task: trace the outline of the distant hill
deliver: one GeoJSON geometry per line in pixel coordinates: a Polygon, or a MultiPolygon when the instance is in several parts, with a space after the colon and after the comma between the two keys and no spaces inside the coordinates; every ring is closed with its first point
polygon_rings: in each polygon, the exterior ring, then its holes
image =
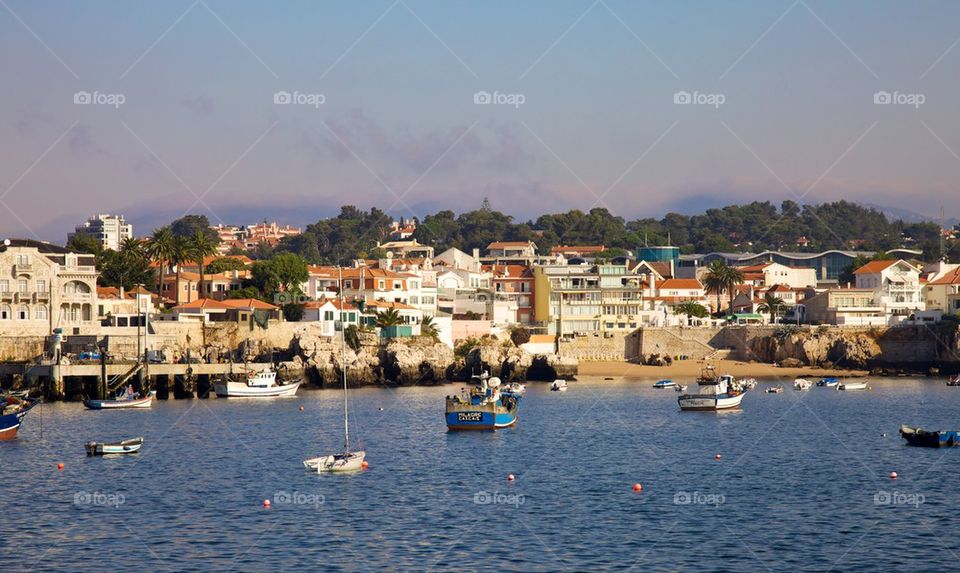
{"type": "MultiPolygon", "coordinates": [[[[919,213],[907,209],[882,205],[860,202],[857,203],[863,206],[874,209],[882,213],[891,221],[900,220],[906,223],[921,223],[930,222],[939,224],[940,220],[938,216],[932,216],[919,213]]],[[[960,223],[960,219],[953,217],[945,219],[944,225],[949,228],[960,223]]]]}

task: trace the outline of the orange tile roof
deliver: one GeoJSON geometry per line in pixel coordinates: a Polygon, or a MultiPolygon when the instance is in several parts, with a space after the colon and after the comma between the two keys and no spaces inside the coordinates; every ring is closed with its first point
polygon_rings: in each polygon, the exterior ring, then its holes
{"type": "Polygon", "coordinates": [[[367,300],[365,307],[368,308],[386,308],[388,309],[393,308],[399,310],[417,310],[416,308],[407,304],[399,302],[381,300],[373,301],[367,300]]]}
{"type": "Polygon", "coordinates": [[[938,285],[951,285],[960,284],[960,268],[958,268],[948,272],[945,275],[927,284],[931,286],[938,285]]]}
{"type": "Polygon", "coordinates": [[[248,308],[264,310],[275,310],[280,308],[276,306],[257,299],[249,298],[244,299],[226,299],[220,302],[230,308],[248,308]]]}
{"type": "Polygon", "coordinates": [[[661,282],[657,285],[659,289],[703,289],[703,285],[696,279],[673,278],[667,279],[661,282]]]}
{"type": "Polygon", "coordinates": [[[303,305],[308,309],[318,309],[329,304],[333,305],[337,310],[355,310],[358,308],[344,300],[342,307],[339,299],[321,299],[323,300],[309,301],[303,305]]]}
{"type": "Polygon", "coordinates": [[[225,310],[230,307],[224,304],[223,302],[208,298],[201,299],[198,299],[187,303],[183,303],[173,308],[176,310],[189,310],[198,309],[202,310],[209,309],[216,309],[225,310]]]}
{"type": "Polygon", "coordinates": [[[881,272],[883,270],[898,263],[898,260],[890,259],[886,260],[881,260],[871,261],[856,270],[854,274],[865,274],[881,272]]]}
{"type": "Polygon", "coordinates": [[[500,241],[498,242],[493,242],[488,245],[486,249],[500,249],[510,247],[526,247],[531,246],[531,241],[500,241]]]}

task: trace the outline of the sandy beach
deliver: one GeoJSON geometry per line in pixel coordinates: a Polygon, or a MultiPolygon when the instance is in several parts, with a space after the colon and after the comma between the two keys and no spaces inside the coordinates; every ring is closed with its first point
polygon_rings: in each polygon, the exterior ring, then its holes
{"type": "MultiPolygon", "coordinates": [[[[675,361],[671,366],[650,366],[621,362],[606,361],[598,362],[580,361],[579,368],[579,376],[595,376],[662,379],[663,378],[695,378],[706,362],[695,360],[684,361],[675,361]]],[[[798,377],[842,376],[846,377],[867,376],[867,371],[836,369],[825,369],[813,367],[783,368],[770,364],[732,360],[715,360],[709,362],[716,367],[718,373],[732,375],[737,377],[769,378],[774,377],[789,380],[798,377]]]]}

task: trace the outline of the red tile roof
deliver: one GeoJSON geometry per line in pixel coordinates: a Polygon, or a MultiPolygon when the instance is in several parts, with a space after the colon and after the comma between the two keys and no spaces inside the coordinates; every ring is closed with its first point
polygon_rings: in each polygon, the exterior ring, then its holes
{"type": "Polygon", "coordinates": [[[696,279],[670,278],[672,279],[667,279],[661,282],[657,285],[659,289],[703,289],[703,285],[696,279]]]}
{"type": "Polygon", "coordinates": [[[880,272],[896,264],[899,260],[890,259],[888,260],[882,260],[870,261],[855,271],[855,274],[867,274],[880,272]]]}
{"type": "Polygon", "coordinates": [[[938,285],[953,285],[960,284],[960,268],[958,268],[948,272],[945,275],[935,280],[928,283],[929,286],[938,285]]]}

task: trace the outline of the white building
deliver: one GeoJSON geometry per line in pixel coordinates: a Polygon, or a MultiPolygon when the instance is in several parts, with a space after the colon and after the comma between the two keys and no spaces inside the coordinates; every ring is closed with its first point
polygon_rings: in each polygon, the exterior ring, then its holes
{"type": "Polygon", "coordinates": [[[87,234],[99,240],[104,249],[119,250],[121,244],[125,239],[133,237],[133,228],[131,224],[126,223],[122,215],[98,214],[76,227],[73,233],[68,234],[68,242],[75,234],[87,234]]]}
{"type": "Polygon", "coordinates": [[[855,271],[856,288],[873,290],[873,301],[875,305],[882,308],[888,324],[895,324],[907,318],[912,314],[926,309],[924,295],[920,281],[920,270],[904,261],[891,259],[871,261],[855,271]]]}

